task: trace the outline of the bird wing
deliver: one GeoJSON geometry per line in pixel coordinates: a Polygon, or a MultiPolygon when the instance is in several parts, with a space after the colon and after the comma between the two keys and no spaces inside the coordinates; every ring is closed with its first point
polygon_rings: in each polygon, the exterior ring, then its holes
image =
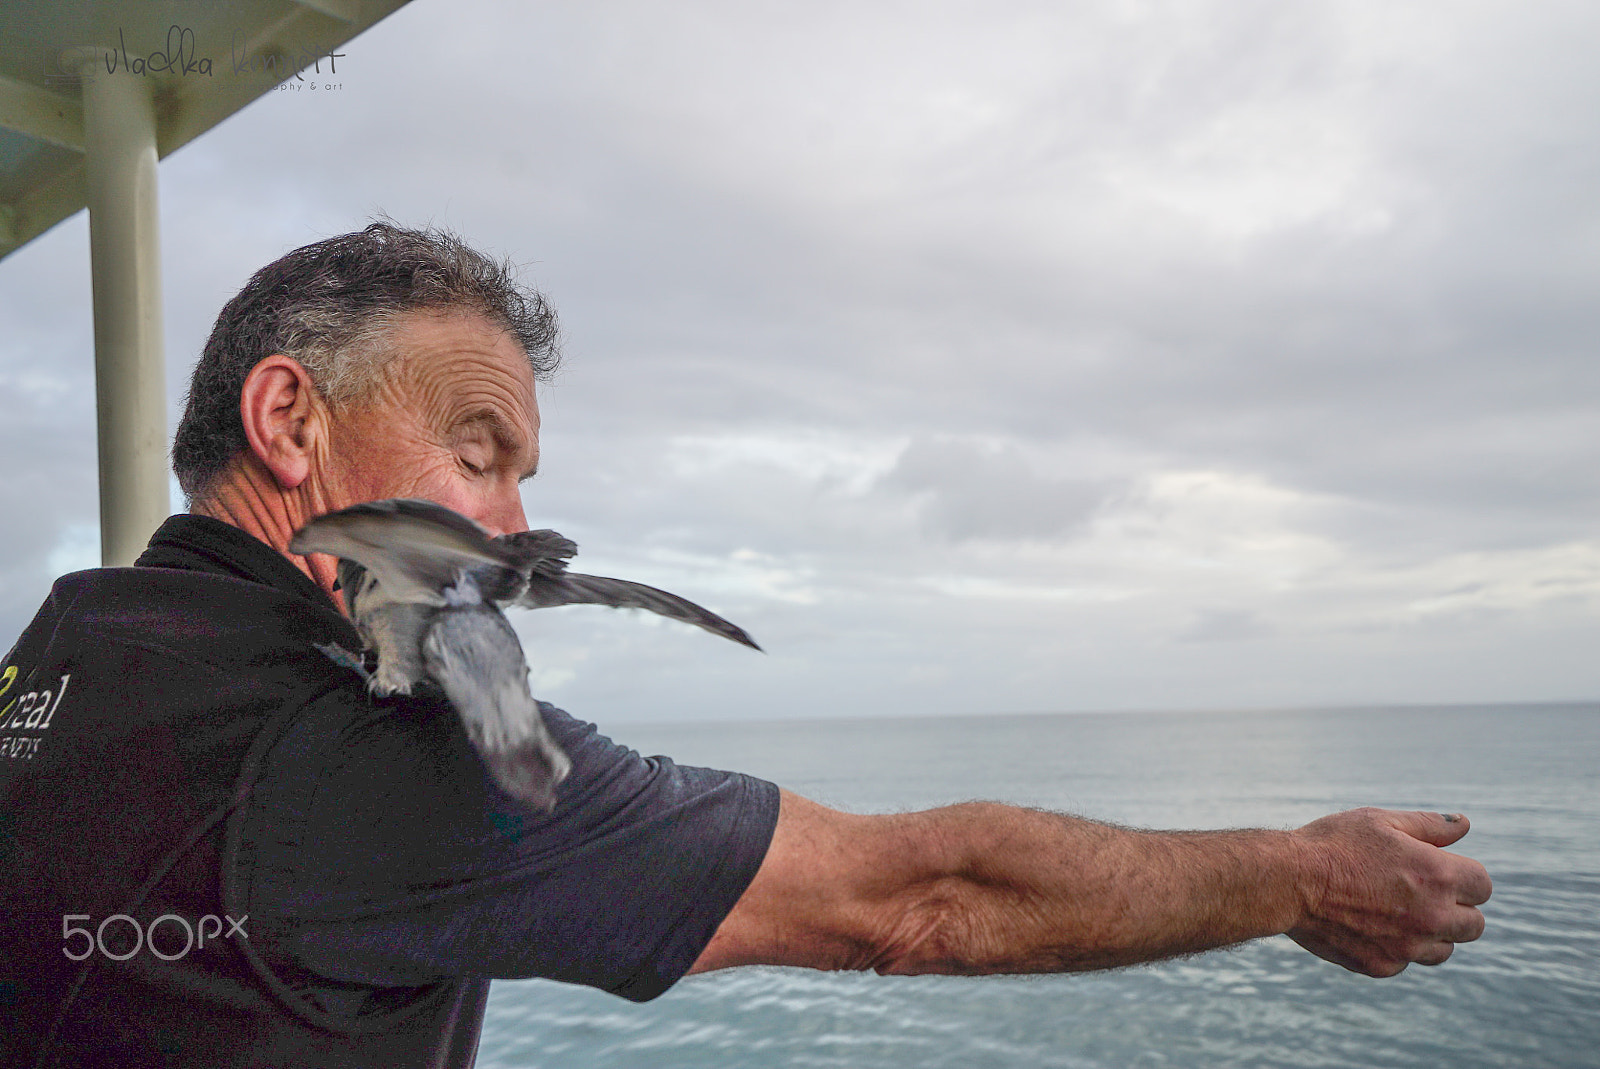
{"type": "Polygon", "coordinates": [[[618,608],[638,608],[700,627],[712,633],[757,650],[762,649],[743,629],[691,601],[648,585],[611,578],[573,573],[567,573],[554,577],[531,576],[526,591],[511,604],[525,608],[540,608],[571,604],[595,604],[618,608]]]}
{"type": "Polygon", "coordinates": [[[513,555],[470,519],[436,503],[415,499],[391,499],[360,504],[315,518],[302,527],[289,542],[290,551],[302,554],[320,552],[355,561],[372,573],[390,599],[443,604],[440,591],[456,582],[461,571],[500,570],[515,566],[513,555]]]}

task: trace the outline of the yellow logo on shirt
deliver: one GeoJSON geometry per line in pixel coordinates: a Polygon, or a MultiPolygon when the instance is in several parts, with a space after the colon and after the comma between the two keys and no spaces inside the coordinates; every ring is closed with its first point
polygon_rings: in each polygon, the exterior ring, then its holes
{"type": "MultiPolygon", "coordinates": [[[[0,758],[17,759],[30,759],[36,755],[39,745],[65,694],[71,674],[62,674],[55,688],[40,688],[13,697],[0,708],[0,735],[0,758]]],[[[0,701],[4,701],[17,682],[19,671],[17,666],[9,665],[0,674],[0,701]]]]}

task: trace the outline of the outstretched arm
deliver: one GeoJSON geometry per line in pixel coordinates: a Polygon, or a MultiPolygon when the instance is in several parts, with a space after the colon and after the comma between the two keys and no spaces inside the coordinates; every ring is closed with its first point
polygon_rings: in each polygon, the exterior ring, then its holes
{"type": "Polygon", "coordinates": [[[1331,815],[1295,831],[1152,832],[991,803],[970,803],[917,813],[877,816],[844,814],[785,791],[774,841],[758,874],[694,966],[694,972],[745,964],[775,964],[897,973],[1021,973],[1092,970],[1158,959],[1285,933],[1319,956],[1372,976],[1394,975],[1412,961],[1434,965],[1448,958],[1454,944],[1478,938],[1491,883],[1481,864],[1441,850],[1467,833],[1468,821],[1435,814],[1364,809],[1331,815]]]}

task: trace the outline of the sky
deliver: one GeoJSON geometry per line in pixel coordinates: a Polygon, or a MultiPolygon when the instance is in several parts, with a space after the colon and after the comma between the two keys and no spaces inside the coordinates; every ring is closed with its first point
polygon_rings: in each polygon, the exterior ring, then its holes
{"type": "MultiPolygon", "coordinates": [[[[443,225],[518,267],[560,310],[566,366],[542,393],[542,472],[523,490],[529,520],[577,540],[575,569],[651,582],[706,604],[750,630],[765,656],[653,617],[579,607],[517,615],[537,695],[597,722],[1582,700],[1600,697],[1600,359],[1599,7],[1577,2],[1253,2],[585,3],[416,0],[344,48],[336,70],[269,94],[160,164],[169,422],[216,313],[255,270],[298,245],[362,227],[380,211],[407,225],[443,225]]],[[[56,575],[99,562],[87,219],[81,213],[0,263],[0,442],[11,506],[0,512],[0,645],[23,628],[56,575]]]]}

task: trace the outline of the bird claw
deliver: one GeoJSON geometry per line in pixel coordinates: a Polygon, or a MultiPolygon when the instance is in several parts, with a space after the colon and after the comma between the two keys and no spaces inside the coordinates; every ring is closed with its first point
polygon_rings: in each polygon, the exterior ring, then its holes
{"type": "Polygon", "coordinates": [[[377,670],[367,679],[368,689],[379,696],[386,696],[397,693],[409,695],[415,680],[407,677],[404,673],[390,670],[391,665],[381,658],[377,670]]]}

